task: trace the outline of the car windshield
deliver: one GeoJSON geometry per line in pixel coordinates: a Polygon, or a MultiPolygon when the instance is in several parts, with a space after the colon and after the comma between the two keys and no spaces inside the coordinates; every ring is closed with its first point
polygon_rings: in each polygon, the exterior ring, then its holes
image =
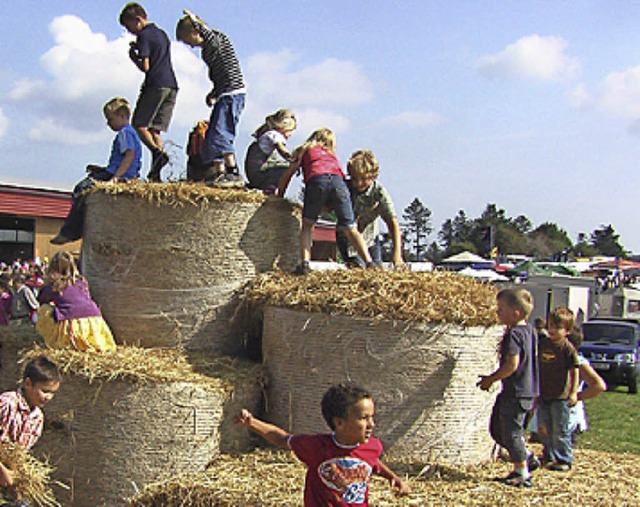
{"type": "Polygon", "coordinates": [[[584,342],[595,342],[602,341],[613,342],[628,345],[634,345],[634,328],[631,326],[618,325],[610,323],[585,323],[583,326],[584,342]]]}

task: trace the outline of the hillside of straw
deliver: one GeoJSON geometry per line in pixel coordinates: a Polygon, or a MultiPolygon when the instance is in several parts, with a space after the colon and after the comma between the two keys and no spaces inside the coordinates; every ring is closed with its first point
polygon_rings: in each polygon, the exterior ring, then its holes
{"type": "Polygon", "coordinates": [[[260,306],[265,304],[313,312],[347,315],[357,317],[424,323],[457,324],[468,326],[491,326],[496,324],[495,307],[496,289],[492,286],[452,272],[419,272],[352,269],[331,271],[313,271],[304,277],[278,272],[271,272],[260,275],[248,286],[244,300],[250,305],[260,306]]]}
{"type": "MultiPolygon", "coordinates": [[[[508,475],[511,466],[498,460],[482,465],[452,468],[439,466],[411,467],[391,464],[398,473],[404,474],[413,492],[408,497],[396,498],[386,482],[377,476],[371,483],[370,503],[371,507],[398,506],[495,506],[499,505],[586,506],[640,505],[640,488],[638,478],[640,455],[620,455],[577,449],[575,466],[568,474],[543,470],[534,472],[534,488],[520,489],[504,485],[495,480],[508,475]]],[[[224,455],[215,460],[206,473],[180,476],[169,482],[150,485],[136,498],[132,500],[130,507],[272,507],[301,506],[305,469],[290,452],[261,450],[237,456],[224,455]]]]}

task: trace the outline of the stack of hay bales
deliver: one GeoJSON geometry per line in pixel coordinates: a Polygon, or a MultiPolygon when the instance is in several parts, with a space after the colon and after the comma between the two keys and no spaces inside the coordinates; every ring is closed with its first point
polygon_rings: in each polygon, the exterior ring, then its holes
{"type": "Polygon", "coordinates": [[[47,429],[35,451],[49,457],[55,469],[53,477],[71,489],[55,491],[65,506],[89,507],[126,505],[126,499],[146,483],[165,480],[179,473],[203,471],[220,452],[240,452],[253,445],[247,432],[231,422],[242,406],[258,412],[262,397],[262,365],[237,358],[243,351],[243,324],[232,322],[239,291],[256,274],[279,267],[292,270],[298,259],[299,210],[287,201],[244,190],[220,190],[192,184],[149,184],[133,182],[113,185],[97,184],[88,196],[82,254],[82,270],[118,344],[117,352],[87,355],[73,351],[47,351],[64,370],[63,386],[47,408],[47,429]]]}
{"type": "Polygon", "coordinates": [[[182,183],[153,185],[133,182],[122,185],[97,185],[88,198],[82,253],[83,272],[88,279],[95,299],[100,302],[104,316],[111,326],[118,342],[143,346],[183,346],[188,349],[205,349],[211,353],[238,354],[242,345],[231,322],[239,289],[257,274],[277,268],[292,270],[297,262],[300,213],[291,202],[250,191],[213,189],[200,185],[182,183]]]}
{"type": "Polygon", "coordinates": [[[496,346],[503,330],[495,324],[495,288],[452,273],[390,273],[354,270],[347,272],[314,273],[303,279],[282,275],[264,275],[255,282],[247,295],[251,301],[265,304],[263,343],[264,366],[267,373],[267,419],[295,433],[327,432],[320,415],[319,402],[327,387],[335,382],[353,381],[369,389],[376,400],[377,435],[383,440],[389,458],[425,463],[464,464],[476,463],[489,458],[492,445],[487,426],[495,394],[481,392],[476,386],[479,374],[493,371],[496,366],[496,346]]]}

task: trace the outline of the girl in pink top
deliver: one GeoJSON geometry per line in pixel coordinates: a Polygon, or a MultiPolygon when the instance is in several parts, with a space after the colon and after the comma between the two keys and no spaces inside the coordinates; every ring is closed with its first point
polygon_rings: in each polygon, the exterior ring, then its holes
{"type": "Polygon", "coordinates": [[[310,271],[309,264],[311,257],[312,235],[316,221],[324,208],[334,209],[337,219],[337,223],[368,267],[374,267],[371,257],[361,235],[357,229],[349,192],[341,166],[335,155],[335,146],[336,142],[334,133],[329,128],[321,128],[312,133],[305,143],[300,146],[294,151],[289,169],[281,178],[276,195],[283,197],[294,173],[301,167],[305,185],[303,211],[303,219],[300,237],[301,264],[296,268],[296,274],[306,274],[310,271]]]}

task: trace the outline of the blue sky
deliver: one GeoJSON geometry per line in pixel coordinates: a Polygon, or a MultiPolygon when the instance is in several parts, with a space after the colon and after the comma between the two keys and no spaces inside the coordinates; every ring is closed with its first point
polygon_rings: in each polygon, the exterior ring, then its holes
{"type": "MultiPolygon", "coordinates": [[[[589,233],[603,224],[613,224],[625,248],[640,253],[640,230],[635,220],[640,182],[640,2],[611,0],[591,1],[386,1],[331,0],[198,2],[157,1],[143,2],[150,18],[174,37],[175,24],[185,6],[233,39],[250,89],[237,143],[239,158],[243,159],[251,134],[267,113],[286,106],[295,110],[301,122],[288,144],[294,149],[313,130],[324,125],[337,131],[338,155],[344,164],[354,150],[371,147],[381,163],[381,180],[393,196],[399,216],[415,196],[432,210],[434,230],[463,208],[469,217],[478,216],[488,203],[495,203],[511,216],[526,215],[536,225],[549,220],[562,226],[574,240],[579,232],[589,233]]],[[[69,189],[83,176],[86,163],[106,163],[112,136],[101,114],[101,105],[116,94],[134,101],[143,76],[126,57],[129,37],[116,21],[124,2],[3,0],[0,55],[0,181],[69,189]]],[[[174,120],[164,139],[183,147],[190,125],[209,114],[203,100],[209,85],[198,51],[176,42],[172,50],[180,87],[174,120]]],[[[184,169],[183,149],[174,146],[172,171],[177,175],[184,169]]]]}

